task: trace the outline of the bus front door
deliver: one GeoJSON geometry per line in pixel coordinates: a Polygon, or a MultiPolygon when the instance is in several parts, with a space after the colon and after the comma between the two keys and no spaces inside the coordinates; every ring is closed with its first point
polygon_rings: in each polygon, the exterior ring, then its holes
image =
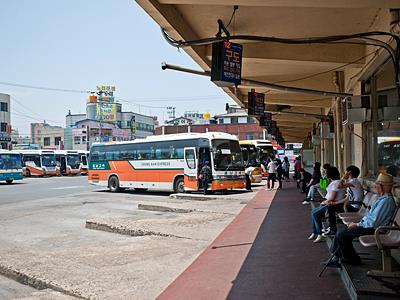
{"type": "Polygon", "coordinates": [[[60,173],[63,175],[68,175],[67,164],[66,158],[65,156],[61,156],[60,159],[60,173]]]}
{"type": "Polygon", "coordinates": [[[198,167],[196,153],[196,149],[193,147],[189,147],[184,149],[184,158],[185,162],[184,173],[184,182],[185,190],[190,191],[197,191],[198,189],[198,167]]]}

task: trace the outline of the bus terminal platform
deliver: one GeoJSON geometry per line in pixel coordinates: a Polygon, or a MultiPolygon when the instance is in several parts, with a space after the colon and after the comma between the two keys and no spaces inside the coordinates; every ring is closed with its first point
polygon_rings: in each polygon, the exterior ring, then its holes
{"type": "Polygon", "coordinates": [[[400,281],[375,279],[366,276],[366,271],[372,268],[380,268],[380,253],[375,249],[370,249],[355,245],[363,258],[363,266],[343,266],[342,269],[327,268],[321,277],[317,277],[322,268],[320,263],[329,257],[328,243],[314,243],[307,238],[311,231],[310,206],[300,205],[303,198],[293,182],[284,182],[284,189],[268,191],[263,187],[235,218],[191,265],[181,274],[159,295],[159,299],[286,299],[400,299],[400,281]]]}

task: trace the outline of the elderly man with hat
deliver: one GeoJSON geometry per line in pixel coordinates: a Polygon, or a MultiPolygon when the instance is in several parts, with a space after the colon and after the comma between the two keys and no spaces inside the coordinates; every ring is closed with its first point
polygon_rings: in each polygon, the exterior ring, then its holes
{"type": "Polygon", "coordinates": [[[379,196],[375,203],[364,217],[357,223],[350,223],[348,227],[337,232],[331,248],[331,253],[335,256],[329,260],[328,266],[340,267],[340,260],[347,264],[361,264],[361,259],[355,250],[352,243],[353,239],[360,236],[373,234],[378,227],[388,225],[395,211],[396,204],[391,192],[393,184],[393,177],[390,175],[380,173],[375,183],[377,192],[379,196]]]}

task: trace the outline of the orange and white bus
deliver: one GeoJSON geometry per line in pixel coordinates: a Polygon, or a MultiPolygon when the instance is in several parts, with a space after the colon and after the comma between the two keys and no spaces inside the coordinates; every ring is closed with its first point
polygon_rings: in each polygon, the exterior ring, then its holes
{"type": "Polygon", "coordinates": [[[200,190],[199,181],[199,174],[204,162],[209,161],[212,172],[211,190],[223,190],[245,187],[245,176],[242,155],[238,140],[235,136],[229,134],[217,132],[207,133],[189,133],[157,136],[153,136],[128,142],[106,143],[96,143],[92,145],[89,157],[89,182],[95,185],[106,186],[113,192],[117,192],[125,188],[133,188],[137,190],[157,189],[177,192],[194,191],[200,190]]]}
{"type": "Polygon", "coordinates": [[[55,156],[59,170],[59,174],[64,175],[76,175],[81,173],[81,162],[80,155],[77,150],[56,150],[55,152],[55,156]]]}
{"type": "Polygon", "coordinates": [[[24,175],[28,177],[33,176],[43,176],[50,175],[55,176],[58,172],[57,164],[54,151],[50,150],[15,150],[22,155],[23,171],[24,175]]]}

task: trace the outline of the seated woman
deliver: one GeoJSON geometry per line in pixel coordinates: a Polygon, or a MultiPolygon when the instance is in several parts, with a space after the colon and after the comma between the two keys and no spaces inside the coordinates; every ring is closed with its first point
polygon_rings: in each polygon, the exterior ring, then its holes
{"type": "Polygon", "coordinates": [[[313,209],[311,214],[312,224],[312,233],[309,237],[310,240],[314,239],[314,243],[322,242],[324,238],[322,235],[322,219],[325,215],[328,209],[328,204],[332,204],[336,201],[341,200],[345,197],[345,190],[340,187],[340,173],[336,167],[329,167],[326,174],[327,178],[331,179],[331,183],[328,185],[325,200],[322,202],[320,207],[313,209]]]}
{"type": "Polygon", "coordinates": [[[346,172],[343,178],[340,182],[339,187],[345,189],[347,188],[347,194],[345,198],[337,201],[328,203],[328,211],[329,227],[330,227],[329,231],[323,234],[323,236],[335,235],[337,230],[336,219],[336,213],[342,212],[345,210],[350,212],[354,212],[359,210],[361,203],[363,199],[363,189],[361,184],[357,178],[359,176],[360,172],[359,168],[353,165],[346,167],[346,172]]]}

